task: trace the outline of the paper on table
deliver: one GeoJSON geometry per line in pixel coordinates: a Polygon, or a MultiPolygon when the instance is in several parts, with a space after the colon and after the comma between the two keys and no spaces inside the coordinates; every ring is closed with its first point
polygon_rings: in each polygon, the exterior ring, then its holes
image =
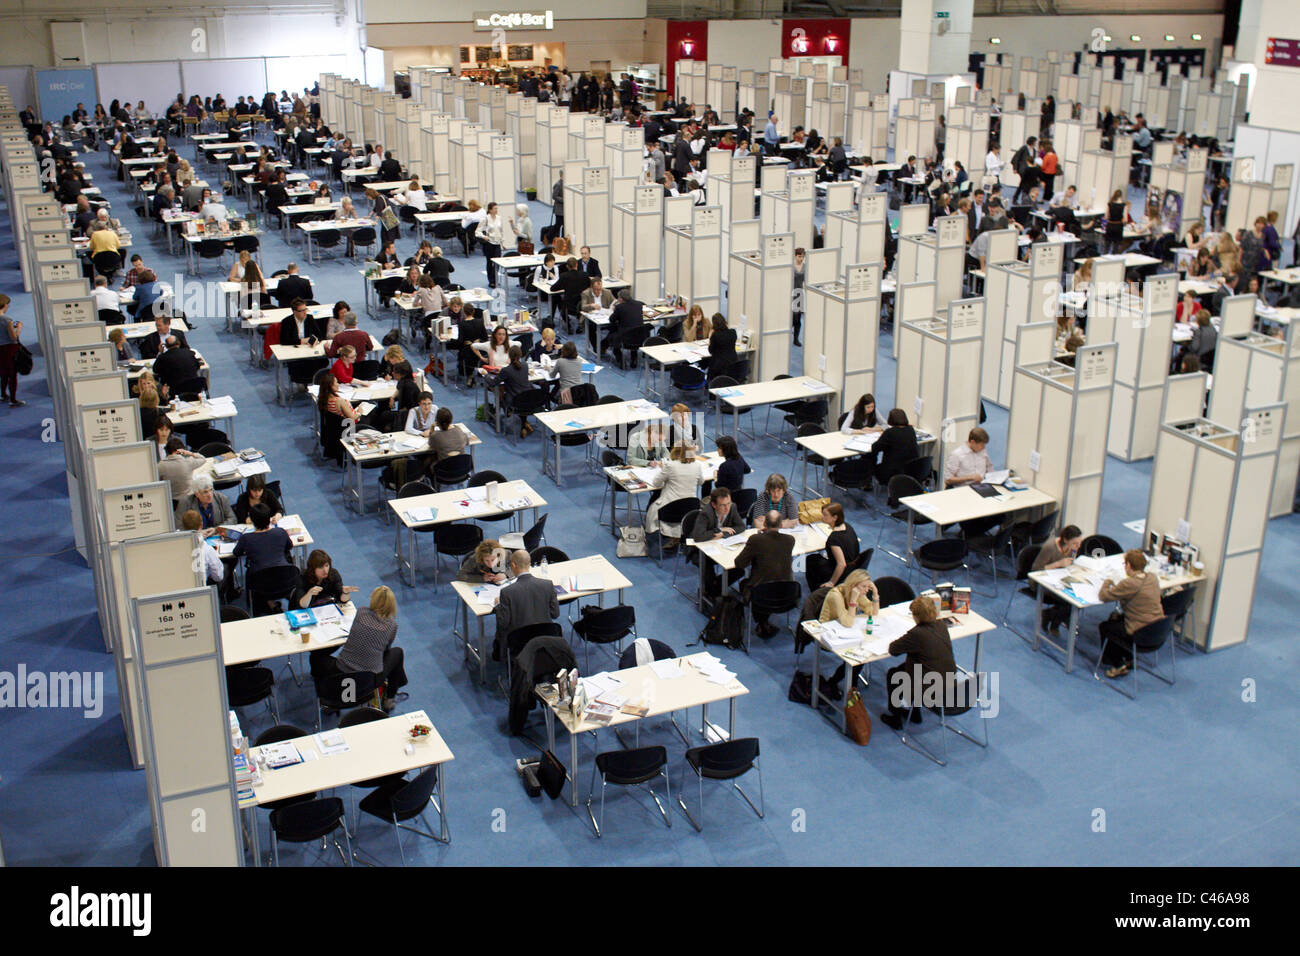
{"type": "Polygon", "coordinates": [[[473,592],[477,603],[487,605],[494,605],[496,602],[502,589],[500,585],[488,584],[484,584],[475,588],[473,592]]]}
{"type": "Polygon", "coordinates": [[[367,401],[368,402],[363,402],[354,409],[361,416],[369,415],[376,407],[375,403],[367,401]]]}
{"type": "Polygon", "coordinates": [[[240,463],[237,458],[224,461],[216,461],[213,465],[212,470],[215,476],[228,477],[234,474],[236,470],[240,468],[240,463]]]}
{"type": "Polygon", "coordinates": [[[336,730],[314,734],[314,741],[322,756],[328,756],[348,752],[351,748],[340,731],[336,730]]]}
{"type": "Polygon", "coordinates": [[[1100,603],[1099,590],[1098,586],[1090,582],[1077,582],[1072,585],[1071,589],[1077,598],[1082,602],[1088,604],[1095,604],[1100,603]]]}
{"type": "Polygon", "coordinates": [[[319,623],[324,623],[334,621],[342,621],[343,615],[337,605],[331,604],[327,605],[323,605],[313,608],[316,619],[319,623]]]}
{"type": "Polygon", "coordinates": [[[680,678],[682,674],[679,663],[676,659],[656,660],[649,665],[656,676],[661,680],[668,680],[680,678]]]}
{"type": "Polygon", "coordinates": [[[270,472],[271,468],[268,462],[264,459],[253,462],[246,462],[239,465],[238,470],[241,477],[246,478],[260,474],[266,474],[270,472]]]}
{"type": "Polygon", "coordinates": [[[418,523],[430,523],[435,520],[437,512],[435,508],[429,507],[410,508],[407,512],[407,517],[409,522],[418,523]]]}
{"type": "Polygon", "coordinates": [[[1010,476],[1009,469],[1002,469],[989,472],[985,474],[984,479],[985,483],[996,485],[1001,484],[1007,480],[1010,476]]]}
{"type": "Polygon", "coordinates": [[[880,433],[870,433],[862,435],[856,435],[844,442],[844,448],[847,450],[862,451],[871,451],[880,433]]]}
{"type": "Polygon", "coordinates": [[[913,626],[913,622],[908,618],[893,614],[876,616],[873,620],[873,629],[872,640],[877,642],[882,641],[887,645],[881,653],[887,653],[888,645],[904,635],[913,626]]]}

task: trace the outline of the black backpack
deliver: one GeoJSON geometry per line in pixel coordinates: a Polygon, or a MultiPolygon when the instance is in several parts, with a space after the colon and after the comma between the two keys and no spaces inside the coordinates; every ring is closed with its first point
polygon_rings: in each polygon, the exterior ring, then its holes
{"type": "Polygon", "coordinates": [[[715,601],[714,610],[705,626],[699,634],[696,643],[701,641],[706,644],[721,644],[732,649],[743,647],[745,620],[745,609],[743,603],[736,596],[728,594],[720,597],[715,601]]]}

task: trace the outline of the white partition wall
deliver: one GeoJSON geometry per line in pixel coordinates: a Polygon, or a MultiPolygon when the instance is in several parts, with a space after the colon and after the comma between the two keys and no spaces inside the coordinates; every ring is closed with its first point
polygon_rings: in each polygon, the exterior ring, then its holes
{"type": "Polygon", "coordinates": [[[480,127],[465,121],[460,127],[458,136],[453,122],[450,144],[451,173],[450,184],[450,193],[461,197],[461,202],[467,204],[472,200],[483,201],[480,193],[478,175],[478,154],[480,146],[480,127]]]}
{"type": "Polygon", "coordinates": [[[724,124],[730,124],[736,122],[738,93],[738,70],[735,66],[708,65],[706,80],[706,100],[712,107],[724,124]]]}
{"type": "Polygon", "coordinates": [[[699,115],[708,99],[707,79],[708,75],[708,66],[707,61],[677,60],[675,64],[675,92],[679,100],[685,96],[686,102],[699,106],[694,115],[699,115]]]}
{"type": "Polygon", "coordinates": [[[733,157],[725,151],[714,151],[709,152],[709,165],[710,173],[706,189],[709,204],[719,206],[722,227],[722,258],[720,264],[720,280],[726,277],[729,266],[729,255],[733,251],[731,226],[736,222],[751,220],[754,214],[754,192],[758,167],[755,157],[751,155],[733,157]],[[723,172],[715,171],[715,166],[726,164],[723,172]]]}
{"type": "Polygon", "coordinates": [[[612,176],[616,178],[632,177],[639,181],[643,176],[645,139],[643,129],[622,124],[610,124],[605,128],[606,138],[604,149],[605,163],[610,167],[612,176]]]}
{"type": "Polygon", "coordinates": [[[1269,517],[1277,517],[1291,514],[1300,472],[1300,335],[1293,322],[1283,327],[1281,339],[1253,332],[1241,338],[1219,336],[1214,363],[1214,386],[1210,393],[1208,417],[1213,421],[1228,425],[1244,422],[1250,408],[1281,402],[1286,413],[1278,446],[1278,465],[1270,496],[1269,517]]]}
{"type": "Polygon", "coordinates": [[[481,142],[478,157],[479,200],[485,207],[490,202],[498,203],[500,213],[504,216],[510,215],[516,200],[515,169],[516,156],[512,137],[491,132],[480,133],[480,140],[486,140],[486,148],[482,148],[481,142]]]}
{"type": "Polygon", "coordinates": [[[875,94],[866,90],[855,90],[851,95],[848,134],[845,138],[846,144],[860,153],[881,162],[887,153],[890,121],[889,94],[875,94]]]}
{"type": "Polygon", "coordinates": [[[786,77],[782,73],[780,78],[788,80],[775,92],[773,108],[777,115],[779,130],[782,136],[790,136],[798,125],[807,127],[806,109],[809,80],[804,77],[786,77]]]}
{"type": "Polygon", "coordinates": [[[1235,234],[1238,229],[1251,228],[1255,219],[1275,210],[1282,216],[1288,208],[1290,199],[1290,190],[1294,169],[1294,163],[1277,164],[1273,166],[1271,176],[1266,180],[1255,180],[1257,166],[1252,157],[1234,160],[1227,212],[1225,219],[1225,229],[1235,234]]]}
{"type": "Polygon", "coordinates": [[[598,115],[583,113],[569,113],[568,118],[569,129],[568,150],[567,155],[569,160],[585,160],[585,166],[601,166],[605,160],[605,139],[603,118],[598,115]]]}
{"type": "MultiPolygon", "coordinates": [[[[1166,162],[1159,162],[1154,154],[1150,180],[1150,190],[1157,192],[1160,196],[1163,224],[1181,235],[1190,224],[1202,218],[1203,195],[1209,150],[1198,148],[1188,150],[1186,161],[1174,161],[1171,155],[1166,162]]],[[[1172,146],[1166,142],[1156,146],[1172,146]]],[[[1162,152],[1172,153],[1171,149],[1162,152]]]]}
{"type": "Polygon", "coordinates": [[[981,183],[985,174],[985,163],[988,149],[990,112],[986,109],[967,106],[956,111],[948,124],[944,160],[945,167],[952,170],[955,161],[961,161],[972,182],[977,185],[981,183]]]}
{"type": "MultiPolygon", "coordinates": [[[[1004,186],[1019,187],[1019,175],[1011,168],[1010,158],[1031,136],[1038,137],[1040,132],[1041,110],[1041,101],[1034,99],[1027,99],[1025,109],[1021,111],[1015,108],[1018,98],[1011,97],[1012,102],[1009,110],[1005,105],[1000,116],[1000,127],[999,140],[1002,145],[1004,165],[1001,174],[1001,181],[1004,186]]],[[[1052,192],[1050,183],[1044,191],[1049,200],[1052,192]]]]}
{"type": "Polygon", "coordinates": [[[815,200],[815,171],[810,169],[781,173],[783,166],[765,167],[764,172],[774,171],[774,179],[784,179],[783,188],[770,192],[764,191],[761,197],[761,212],[760,219],[764,233],[776,233],[789,232],[795,235],[796,247],[811,248],[813,243],[815,200]]]}
{"type": "Polygon", "coordinates": [[[439,193],[459,195],[452,190],[451,157],[451,141],[453,125],[458,137],[464,121],[452,119],[448,114],[436,113],[429,117],[428,123],[422,126],[422,139],[425,151],[429,154],[435,188],[439,193]]]}
{"type": "Polygon", "coordinates": [[[568,154],[568,109],[547,103],[537,105],[537,181],[538,201],[546,205],[552,205],[553,188],[560,179],[568,154]]]}
{"type": "Polygon", "coordinates": [[[610,262],[610,170],[604,166],[584,166],[584,160],[569,161],[565,168],[564,201],[565,231],[574,241],[575,248],[587,244],[591,249],[592,257],[601,262],[610,262]]]}
{"type": "MultiPolygon", "coordinates": [[[[1113,325],[1113,339],[1118,346],[1114,379],[1113,401],[1107,446],[1109,454],[1127,462],[1154,456],[1160,420],[1160,412],[1170,360],[1172,333],[1177,300],[1178,274],[1152,276],[1144,282],[1142,298],[1132,303],[1137,308],[1121,308],[1113,325]]],[[[1094,333],[1090,310],[1088,336],[1103,341],[1112,340],[1111,334],[1094,333]]]]}
{"type": "Polygon", "coordinates": [[[516,188],[521,191],[536,189],[538,185],[537,166],[537,99],[516,93],[507,95],[506,116],[506,130],[514,141],[516,153],[516,188]]]}
{"type": "MultiPolygon", "coordinates": [[[[631,284],[633,297],[643,302],[654,301],[660,297],[662,290],[662,277],[660,251],[663,232],[663,215],[664,193],[662,186],[653,184],[635,186],[633,203],[611,206],[611,230],[610,259],[614,273],[631,284]]],[[[599,258],[593,245],[592,256],[599,258]]]]}
{"type": "Polygon", "coordinates": [[[707,317],[721,309],[722,214],[719,206],[697,206],[692,209],[691,224],[668,227],[664,233],[664,295],[681,297],[690,305],[699,304],[707,317]]]}
{"type": "Polygon", "coordinates": [[[1115,136],[1115,150],[1085,150],[1082,156],[1077,183],[1080,202],[1086,207],[1093,208],[1105,205],[1114,191],[1126,189],[1131,161],[1131,137],[1115,136]]]}
{"type": "Polygon", "coordinates": [[[479,125],[487,129],[501,132],[506,129],[507,103],[507,88],[499,85],[492,85],[481,88],[476,119],[479,125]]]}
{"type": "Polygon", "coordinates": [[[833,137],[845,137],[846,143],[851,142],[845,136],[847,128],[846,124],[848,85],[841,83],[813,83],[816,89],[812,92],[809,119],[809,127],[816,130],[826,141],[833,141],[833,137]]]}
{"type": "Polygon", "coordinates": [[[953,301],[936,316],[910,319],[897,323],[900,344],[894,405],[909,413],[915,427],[940,438],[934,465],[939,474],[944,474],[944,458],[950,450],[965,441],[970,429],[978,424],[980,405],[980,377],[985,302],[982,298],[953,301]]]}
{"type": "Polygon", "coordinates": [[[887,228],[888,196],[884,193],[861,194],[856,213],[827,213],[823,246],[841,250],[841,261],[858,262],[883,262],[887,228]]]}
{"type": "Polygon", "coordinates": [[[1196,417],[1181,419],[1166,416],[1158,439],[1145,526],[1148,531],[1174,537],[1185,531],[1186,541],[1198,549],[1198,560],[1204,564],[1204,583],[1198,587],[1192,609],[1194,641],[1204,650],[1214,650],[1246,641],[1264,540],[1268,524],[1269,498],[1258,490],[1273,487],[1287,409],[1280,403],[1246,409],[1244,426],[1237,422],[1219,423],[1196,417]]]}
{"type": "Polygon", "coordinates": [[[965,234],[967,219],[963,214],[935,218],[933,233],[899,237],[897,281],[901,284],[932,281],[936,282],[935,307],[941,311],[952,301],[961,296],[965,259],[965,234]]]}
{"type": "Polygon", "coordinates": [[[1015,261],[988,266],[985,285],[986,312],[982,383],[984,398],[1004,407],[1010,407],[1012,372],[1015,366],[1017,330],[1022,324],[1039,322],[1057,315],[1063,245],[1052,243],[1038,243],[1032,247],[1029,262],[1015,261]]]}
{"type": "Polygon", "coordinates": [[[882,266],[878,263],[862,263],[847,266],[842,279],[825,282],[804,282],[803,374],[821,380],[836,390],[836,394],[828,399],[828,418],[833,421],[862,394],[875,392],[875,372],[881,293],[882,266]]]}
{"type": "Polygon", "coordinates": [[[834,213],[852,213],[856,197],[857,187],[853,182],[826,182],[824,210],[828,215],[834,213]]]}
{"type": "Polygon", "coordinates": [[[791,299],[793,288],[793,236],[789,234],[762,235],[758,251],[731,253],[727,296],[729,323],[742,336],[747,333],[757,346],[757,364],[751,368],[753,381],[766,381],[788,372],[791,341],[791,299]]]}
{"type": "MultiPolygon", "coordinates": [[[[1007,465],[1028,482],[1057,500],[1062,521],[1090,528],[1099,527],[1105,457],[1115,359],[1115,343],[1089,344],[1077,349],[1075,369],[1050,361],[1019,365],[1015,368],[1008,428],[1007,465]]],[[[1020,327],[1021,336],[1042,334],[1029,325],[1020,327]]]]}

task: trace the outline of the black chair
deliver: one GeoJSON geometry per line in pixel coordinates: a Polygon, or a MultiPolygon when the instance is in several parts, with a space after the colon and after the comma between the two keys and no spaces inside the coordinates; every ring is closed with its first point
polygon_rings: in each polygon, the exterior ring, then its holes
{"type": "Polygon", "coordinates": [[[340,852],[346,865],[351,866],[351,845],[344,822],[344,803],[339,797],[328,797],[290,805],[273,811],[270,818],[274,864],[279,867],[279,842],[305,844],[322,839],[340,828],[344,829],[344,838],[348,848],[346,853],[333,840],[335,848],[340,852]]]}
{"type": "Polygon", "coordinates": [[[111,325],[120,324],[125,320],[120,310],[116,309],[98,309],[98,319],[106,324],[111,325]]]}
{"type": "Polygon", "coordinates": [[[995,534],[973,535],[966,535],[965,539],[970,553],[989,558],[993,582],[993,592],[987,596],[997,597],[997,558],[1004,550],[1009,552],[1012,530],[1011,525],[999,529],[995,534]]]}
{"type": "Polygon", "coordinates": [[[440,570],[440,560],[442,556],[463,557],[473,552],[477,545],[484,540],[483,530],[479,525],[466,523],[448,523],[434,526],[433,534],[435,549],[435,583],[437,583],[440,570]]]}
{"type": "Polygon", "coordinates": [[[222,259],[226,250],[224,241],[220,239],[201,239],[196,245],[195,251],[199,259],[204,260],[222,259]]]}
{"type": "Polygon", "coordinates": [[[911,460],[904,465],[902,473],[912,478],[924,487],[929,486],[933,478],[933,465],[932,456],[924,455],[911,460]]]}
{"type": "MultiPolygon", "coordinates": [[[[906,525],[910,516],[914,528],[930,524],[930,519],[901,505],[901,498],[924,494],[924,489],[917,480],[907,475],[897,475],[890,478],[887,486],[886,515],[893,522],[906,525]]],[[[884,549],[887,553],[906,564],[910,562],[909,557],[884,549]]],[[[878,531],[876,549],[880,550],[880,542],[885,525],[883,521],[878,531]]]]}
{"type": "Polygon", "coordinates": [[[526,424],[528,416],[538,414],[546,410],[550,400],[550,393],[548,388],[542,387],[534,387],[518,394],[511,400],[506,412],[519,417],[521,426],[526,424]]]}
{"type": "Polygon", "coordinates": [[[535,567],[540,565],[543,561],[554,563],[566,562],[570,560],[566,552],[558,548],[550,546],[542,546],[529,552],[531,565],[535,567]]]}
{"type": "Polygon", "coordinates": [[[398,207],[398,216],[401,221],[413,226],[417,224],[416,215],[416,209],[409,205],[403,205],[398,207]]]}
{"type": "MultiPolygon", "coordinates": [[[[822,434],[822,429],[814,424],[809,423],[798,426],[795,433],[796,443],[792,446],[793,450],[790,472],[788,478],[788,483],[793,487],[795,467],[801,462],[821,471],[826,468],[827,463],[825,458],[812,452],[797,443],[798,438],[807,438],[822,434]]],[[[806,485],[801,489],[806,496],[812,496],[812,492],[806,485]]]]}
{"type": "Polygon", "coordinates": [[[111,280],[114,275],[121,269],[122,257],[118,252],[111,250],[104,250],[92,256],[92,263],[97,274],[102,275],[111,280]]]}
{"type": "Polygon", "coordinates": [[[241,667],[226,667],[225,671],[228,705],[235,710],[265,701],[273,720],[278,722],[278,710],[274,687],[274,673],[267,667],[241,667]]]}
{"type": "MultiPolygon", "coordinates": [[[[1018,593],[1036,601],[1037,597],[1037,587],[1028,577],[1041,549],[1041,544],[1027,544],[1016,553],[1015,564],[1015,582],[1024,582],[1023,586],[1013,588],[1004,609],[1002,626],[1012,631],[1032,645],[1034,643],[1009,622],[1010,607],[1018,593]]],[[[1035,622],[1035,632],[1037,632],[1037,622],[1035,622]]]]}
{"type": "Polygon", "coordinates": [[[678,363],[671,366],[669,370],[670,386],[688,396],[703,394],[707,383],[707,378],[704,372],[686,363],[678,363]]]}
{"type": "Polygon", "coordinates": [[[605,793],[609,784],[645,787],[659,811],[667,827],[671,828],[671,820],[663,804],[648,783],[661,775],[665,782],[666,799],[671,800],[671,788],[667,772],[667,749],[661,745],[649,746],[598,753],[593,764],[593,778],[589,790],[594,790],[594,776],[598,771],[601,777],[601,801],[599,822],[592,813],[590,796],[587,803],[587,810],[597,837],[601,837],[604,823],[605,793]]]}
{"type": "MultiPolygon", "coordinates": [[[[748,609],[752,620],[757,613],[762,613],[768,616],[775,614],[786,614],[799,608],[802,598],[802,585],[797,581],[776,581],[753,585],[750,589],[748,596],[748,609]]],[[[748,628],[746,628],[744,649],[748,652],[748,628]]]]}
{"type": "Polygon", "coordinates": [[[732,497],[733,505],[742,518],[750,513],[756,503],[758,495],[758,490],[753,488],[743,488],[733,492],[732,497]]]}
{"type": "Polygon", "coordinates": [[[222,604],[219,609],[219,619],[221,624],[249,620],[250,616],[247,611],[242,608],[232,605],[226,605],[222,604]]]}
{"type": "Polygon", "coordinates": [[[1079,554],[1099,558],[1123,553],[1123,549],[1114,539],[1104,535],[1095,534],[1087,537],[1081,544],[1079,554]]]}
{"type": "Polygon", "coordinates": [[[946,766],[949,758],[947,730],[983,748],[988,748],[988,720],[977,720],[982,727],[984,740],[980,740],[960,727],[953,719],[974,710],[980,697],[979,688],[979,676],[957,665],[958,676],[951,682],[943,681],[938,685],[943,688],[940,701],[929,701],[927,693],[918,687],[920,700],[911,699],[908,717],[900,730],[895,731],[905,745],[941,766],[946,766]],[[913,724],[921,721],[917,709],[923,706],[940,718],[940,733],[943,746],[943,759],[919,742],[913,724]]]}
{"type": "Polygon", "coordinates": [[[342,242],[342,234],[340,230],[336,229],[321,229],[323,230],[313,232],[311,236],[311,240],[317,252],[329,249],[337,248],[342,242]]]}
{"type": "Polygon", "coordinates": [[[374,247],[377,241],[377,237],[376,230],[372,227],[361,227],[352,232],[351,239],[352,246],[354,250],[358,248],[370,248],[374,247]]]}
{"type": "MultiPolygon", "coordinates": [[[[874,463],[870,457],[856,456],[835,463],[829,469],[828,480],[831,485],[847,492],[854,490],[871,492],[874,463]]],[[[821,427],[813,425],[814,429],[821,427]]]]}
{"type": "Polygon", "coordinates": [[[260,242],[259,237],[252,235],[238,235],[233,238],[232,243],[232,250],[236,257],[240,252],[247,251],[251,254],[256,254],[260,247],[260,242]]]}
{"type": "MultiPolygon", "coordinates": [[[[278,724],[261,733],[252,743],[255,748],[307,736],[309,732],[294,725],[284,724],[278,724]]],[[[271,811],[295,804],[307,802],[316,799],[317,793],[312,792],[265,803],[259,805],[264,809],[271,811]]]]}
{"type": "Polygon", "coordinates": [[[287,601],[298,584],[300,576],[299,570],[293,564],[259,569],[248,573],[245,581],[250,613],[255,617],[281,613],[280,601],[287,601]],[[271,607],[273,601],[275,606],[271,607]]]}
{"type": "Polygon", "coordinates": [[[586,644],[585,661],[586,669],[590,672],[590,645],[616,644],[616,653],[622,654],[621,643],[624,637],[636,635],[636,624],[635,609],[628,605],[617,605],[607,608],[598,608],[584,607],[581,617],[572,623],[573,632],[586,644]]]}
{"type": "Polygon", "coordinates": [[[338,714],[363,706],[373,706],[374,698],[380,685],[379,676],[368,672],[349,672],[337,671],[315,679],[315,686],[317,710],[316,729],[321,730],[322,716],[338,714]]]}
{"type": "MultiPolygon", "coordinates": [[[[708,379],[707,389],[718,389],[735,387],[739,385],[739,381],[727,375],[718,375],[708,379]]],[[[754,405],[733,410],[731,414],[735,415],[735,426],[741,435],[746,434],[740,421],[753,412],[754,405]]],[[[752,427],[747,437],[755,438],[752,427]]]]}
{"type": "Polygon", "coordinates": [[[758,738],[741,738],[719,743],[688,749],[685,755],[687,766],[697,776],[700,810],[698,823],[682,798],[683,787],[679,787],[678,803],[697,831],[703,831],[703,780],[707,778],[717,780],[731,780],[733,788],[741,795],[760,819],[764,817],[762,776],[759,764],[760,747],[758,738]],[[758,769],[759,791],[759,802],[757,806],[735,781],[752,769],[758,769]]]}
{"type": "MultiPolygon", "coordinates": [[[[674,659],[678,656],[671,647],[665,643],[654,639],[646,639],[655,661],[674,659]]],[[[623,670],[636,666],[636,650],[634,645],[629,645],[621,654],[618,667],[623,670]]]]}
{"type": "Polygon", "coordinates": [[[503,688],[507,696],[513,683],[513,668],[515,659],[530,641],[538,637],[548,637],[563,638],[562,626],[558,622],[546,621],[534,624],[525,625],[512,629],[506,636],[504,644],[507,668],[503,688]]]}
{"type": "Polygon", "coordinates": [[[932,587],[937,581],[936,575],[940,572],[947,572],[959,569],[969,570],[965,564],[965,559],[969,551],[967,543],[963,538],[940,537],[924,542],[915,549],[914,553],[918,566],[930,573],[932,587]]]}
{"type": "Polygon", "coordinates": [[[1193,593],[1188,587],[1162,594],[1162,606],[1164,613],[1173,622],[1173,633],[1176,639],[1175,647],[1177,650],[1178,642],[1187,641],[1186,626],[1186,619],[1191,610],[1193,593]]]}
{"type": "Polygon", "coordinates": [[[803,401],[793,412],[783,416],[783,421],[794,429],[803,424],[815,424],[824,430],[829,409],[828,404],[824,399],[810,399],[803,401]]]}
{"type": "Polygon", "coordinates": [[[511,550],[524,550],[531,553],[541,545],[545,538],[545,527],[549,512],[545,513],[528,531],[521,534],[513,531],[498,537],[502,546],[511,550]]]}
{"type": "Polygon", "coordinates": [[[473,460],[469,454],[461,454],[442,459],[433,468],[431,475],[435,491],[441,491],[467,483],[473,470],[473,460]]]}
{"type": "Polygon", "coordinates": [[[426,768],[412,780],[384,784],[362,799],[358,808],[365,813],[392,825],[403,867],[406,863],[400,835],[403,830],[446,844],[451,840],[444,811],[434,794],[438,786],[440,766],[435,765],[426,768]],[[417,827],[402,825],[407,821],[418,818],[428,827],[423,815],[429,804],[437,810],[441,821],[441,834],[436,836],[431,829],[422,830],[417,827]]]}
{"type": "Polygon", "coordinates": [[[740,359],[730,364],[723,374],[737,381],[738,383],[743,384],[747,382],[749,377],[751,364],[749,359],[740,359]]]}
{"type": "MultiPolygon", "coordinates": [[[[617,512],[617,495],[622,494],[627,494],[619,483],[609,476],[605,474],[605,486],[598,509],[598,524],[604,525],[605,502],[611,495],[614,499],[612,506],[613,511],[617,512]]],[[[625,463],[624,457],[612,449],[603,449],[600,456],[600,468],[623,466],[625,463]]],[[[636,496],[629,496],[629,501],[636,504],[636,496]]],[[[615,528],[611,524],[611,531],[614,532],[615,528]]],[[[640,507],[638,503],[638,512],[640,507]]]]}
{"type": "Polygon", "coordinates": [[[1058,513],[1054,511],[1033,522],[1018,522],[1012,526],[1011,549],[1015,552],[1029,544],[1044,544],[1056,528],[1058,513]]]}
{"type": "MultiPolygon", "coordinates": [[[[1127,638],[1131,646],[1132,659],[1130,667],[1132,676],[1132,681],[1116,679],[1107,681],[1107,686],[1133,699],[1137,697],[1137,676],[1141,666],[1140,655],[1146,654],[1158,657],[1159,652],[1169,640],[1173,633],[1174,618],[1166,616],[1140,628],[1127,638]],[[1125,688],[1131,684],[1131,690],[1125,688]]],[[[1172,686],[1176,677],[1176,653],[1171,644],[1171,672],[1169,677],[1165,677],[1152,667],[1146,668],[1154,677],[1172,686]]],[[[1093,673],[1095,679],[1100,680],[1106,647],[1109,642],[1108,638],[1103,640],[1101,651],[1093,673]]]]}
{"type": "Polygon", "coordinates": [[[374,359],[360,359],[354,363],[353,372],[354,379],[358,379],[364,381],[372,381],[376,380],[380,377],[381,361],[374,359]]]}
{"type": "Polygon", "coordinates": [[[882,608],[904,603],[910,603],[915,597],[915,593],[911,586],[903,579],[892,576],[885,576],[874,580],[880,604],[882,608]]]}
{"type": "Polygon", "coordinates": [[[204,445],[197,449],[197,454],[207,458],[219,457],[220,455],[233,453],[233,449],[227,443],[211,442],[204,445]]]}
{"type": "MultiPolygon", "coordinates": [[[[660,525],[681,526],[683,532],[676,537],[684,537],[686,530],[684,520],[687,515],[697,512],[700,506],[699,499],[692,497],[675,500],[660,507],[657,518],[660,525]]],[[[658,535],[659,543],[658,561],[662,566],[663,552],[663,534],[661,530],[658,535]]]]}

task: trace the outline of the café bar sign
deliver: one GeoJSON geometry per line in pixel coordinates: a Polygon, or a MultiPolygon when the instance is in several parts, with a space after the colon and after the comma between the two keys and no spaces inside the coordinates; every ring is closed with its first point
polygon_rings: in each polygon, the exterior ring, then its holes
{"type": "Polygon", "coordinates": [[[473,14],[474,30],[479,31],[508,30],[552,30],[554,26],[553,12],[549,10],[527,11],[477,12],[473,14]]]}

